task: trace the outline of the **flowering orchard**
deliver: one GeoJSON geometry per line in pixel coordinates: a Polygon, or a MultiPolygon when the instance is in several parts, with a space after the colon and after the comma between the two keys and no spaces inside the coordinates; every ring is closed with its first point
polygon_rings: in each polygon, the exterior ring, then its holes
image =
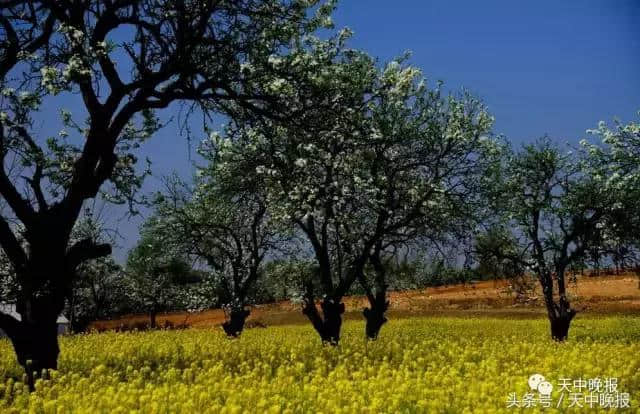
{"type": "MultiPolygon", "coordinates": [[[[602,259],[620,261],[630,252],[640,257],[640,130],[637,123],[598,126],[593,132],[603,142],[586,142],[569,154],[547,139],[515,151],[493,131],[494,118],[482,102],[468,93],[446,93],[440,83],[429,82],[405,55],[384,65],[367,52],[349,48],[350,29],[333,30],[332,16],[336,0],[88,0],[82,1],[2,0],[0,11],[0,301],[14,304],[17,315],[0,312],[0,327],[9,339],[33,391],[37,374],[58,368],[57,316],[82,304],[82,296],[98,303],[90,313],[96,319],[108,302],[100,292],[111,291],[90,280],[90,265],[102,260],[104,272],[121,273],[108,259],[113,243],[97,234],[73,235],[91,201],[125,204],[135,214],[148,168],[136,165],[143,147],[175,114],[183,132],[191,131],[190,115],[202,115],[202,132],[209,135],[198,151],[205,165],[195,165],[193,183],[174,182],[175,192],[156,198],[155,213],[142,229],[138,246],[131,250],[125,271],[109,282],[121,281],[123,304],[110,304],[108,308],[147,312],[154,328],[156,312],[222,305],[229,313],[224,329],[231,337],[240,335],[268,264],[283,255],[308,271],[287,289],[289,298],[301,298],[302,310],[324,343],[339,344],[346,296],[359,288],[370,305],[364,311],[366,337],[376,339],[385,323],[393,264],[425,252],[434,263],[443,255],[457,265],[460,251],[443,252],[446,244],[467,252],[489,224],[505,231],[510,248],[486,252],[535,275],[540,282],[554,340],[565,341],[574,316],[565,283],[568,272],[602,259]],[[59,125],[41,125],[41,113],[52,108],[59,116],[59,125]],[[219,133],[211,126],[219,114],[229,123],[219,133]],[[187,105],[187,111],[167,114],[177,104],[187,105]]],[[[133,367],[135,379],[171,374],[154,368],[133,367]]],[[[474,257],[464,257],[464,272],[479,274],[474,257]]],[[[87,339],[67,340],[67,352],[87,339]]],[[[342,351],[315,352],[330,359],[342,351]]],[[[142,343],[156,337],[133,336],[142,343]]],[[[380,367],[381,376],[396,376],[380,367]]],[[[352,378],[354,370],[337,378],[352,378]]],[[[315,340],[300,339],[310,347],[315,340]]]]}
{"type": "MultiPolygon", "coordinates": [[[[582,319],[575,323],[573,338],[564,343],[553,342],[546,334],[546,320],[526,320],[419,318],[392,321],[377,341],[368,341],[362,336],[362,322],[345,322],[344,339],[338,347],[324,346],[308,326],[288,326],[248,330],[238,339],[229,341],[221,331],[198,330],[92,334],[63,338],[59,371],[36,384],[36,391],[30,394],[20,380],[23,374],[6,340],[0,342],[0,411],[8,413],[29,412],[53,413],[60,412],[164,413],[168,412],[237,413],[248,411],[279,413],[328,412],[356,413],[403,412],[542,412],[541,403],[537,399],[525,399],[530,406],[512,407],[514,395],[520,405],[531,391],[528,379],[534,374],[541,374],[553,387],[550,398],[554,405],[543,412],[580,412],[580,407],[569,408],[568,388],[581,387],[587,395],[587,379],[601,379],[601,393],[616,378],[616,391],[621,395],[628,394],[631,411],[637,413],[640,401],[639,318],[582,319]],[[562,393],[567,393],[566,400],[556,407],[562,393]]],[[[582,412],[595,412],[582,398],[582,412]]]]}
{"type": "MultiPolygon", "coordinates": [[[[406,63],[406,56],[378,68],[375,60],[364,52],[343,51],[349,32],[342,32],[334,41],[311,45],[316,52],[315,59],[326,64],[321,76],[309,80],[315,88],[314,100],[332,102],[329,107],[299,113],[299,125],[282,126],[279,122],[255,122],[252,116],[230,123],[223,138],[215,132],[203,145],[217,148],[216,171],[223,180],[225,176],[250,176],[254,171],[266,194],[266,203],[273,220],[301,236],[318,265],[316,276],[303,285],[304,312],[324,341],[339,342],[343,297],[356,282],[364,289],[370,306],[365,312],[367,335],[374,339],[386,321],[388,276],[383,262],[393,255],[393,251],[426,238],[436,239],[444,233],[468,231],[483,212],[482,196],[491,182],[488,174],[498,163],[501,145],[491,134],[493,118],[479,100],[468,94],[446,95],[439,84],[428,85],[420,70],[406,63]],[[368,277],[367,267],[370,263],[375,270],[375,276],[368,277]],[[319,312],[315,299],[321,300],[319,312]]],[[[304,107],[307,98],[297,92],[290,97],[293,107],[304,107]]]]}
{"type": "Polygon", "coordinates": [[[87,200],[96,198],[117,203],[127,203],[134,212],[143,178],[136,166],[140,146],[163,125],[154,112],[176,102],[190,102],[206,113],[215,112],[233,116],[235,104],[266,117],[287,118],[288,109],[270,83],[289,68],[274,68],[272,62],[295,47],[299,38],[311,35],[321,28],[330,28],[334,2],[261,0],[236,2],[137,0],[118,2],[90,1],[79,3],[20,0],[1,3],[0,104],[0,198],[3,208],[0,217],[0,246],[7,257],[17,293],[15,303],[20,320],[0,312],[0,326],[11,339],[22,366],[30,362],[30,371],[56,367],[59,353],[55,320],[63,309],[81,263],[111,254],[111,245],[87,238],[73,243],[70,236],[87,200]],[[38,110],[59,111],[62,130],[39,129],[38,110]],[[71,114],[66,106],[80,109],[71,114]]]}

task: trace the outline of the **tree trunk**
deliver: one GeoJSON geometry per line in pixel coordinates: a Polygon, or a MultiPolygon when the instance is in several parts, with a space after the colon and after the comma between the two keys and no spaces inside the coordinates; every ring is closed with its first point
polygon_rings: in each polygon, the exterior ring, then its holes
{"type": "Polygon", "coordinates": [[[364,273],[360,271],[359,278],[363,286],[367,292],[367,297],[370,304],[370,308],[365,308],[363,312],[366,320],[366,324],[365,328],[367,339],[376,340],[382,327],[387,321],[385,314],[389,306],[389,302],[387,299],[388,284],[386,282],[386,268],[382,261],[381,253],[383,248],[378,244],[374,252],[370,257],[370,260],[375,272],[375,295],[369,286],[366,280],[364,273]]]}
{"type": "Polygon", "coordinates": [[[366,337],[371,340],[376,340],[382,327],[387,321],[385,314],[389,306],[389,302],[385,298],[384,294],[380,296],[377,296],[375,300],[370,302],[370,308],[366,308],[362,311],[366,320],[366,337]]]}
{"type": "Polygon", "coordinates": [[[335,345],[339,344],[342,322],[342,315],[345,310],[345,306],[342,302],[327,301],[323,301],[321,305],[323,313],[324,321],[323,341],[335,345]]]}
{"type": "Polygon", "coordinates": [[[303,312],[309,319],[324,343],[335,345],[339,344],[342,321],[342,315],[345,310],[345,305],[338,300],[324,299],[321,304],[322,315],[320,315],[314,302],[310,301],[306,301],[303,312]]]}
{"type": "Polygon", "coordinates": [[[0,315],[0,326],[6,333],[12,343],[18,362],[25,370],[30,391],[34,389],[35,379],[43,375],[47,375],[46,370],[57,370],[57,361],[60,351],[58,340],[58,327],[57,320],[64,308],[65,302],[71,293],[71,283],[75,275],[65,255],[66,244],[55,238],[51,239],[46,237],[59,229],[45,226],[41,230],[45,235],[38,232],[30,233],[32,240],[29,244],[29,257],[24,266],[15,272],[19,288],[16,298],[15,309],[20,318],[14,318],[8,315],[0,315]]]}
{"type": "Polygon", "coordinates": [[[58,341],[57,324],[55,320],[43,321],[33,324],[21,324],[21,328],[19,334],[11,339],[18,358],[18,362],[24,367],[27,374],[29,388],[32,392],[34,389],[35,378],[46,375],[46,370],[57,370],[57,360],[60,351],[58,341]]]}
{"type": "Polygon", "coordinates": [[[70,322],[71,332],[75,334],[79,334],[87,331],[88,328],[91,322],[88,318],[83,318],[80,320],[76,319],[72,322],[70,322]]]}
{"type": "Polygon", "coordinates": [[[246,320],[251,312],[243,308],[240,309],[234,309],[230,312],[229,319],[222,324],[223,329],[228,336],[234,338],[238,337],[242,332],[244,328],[246,320]]]}
{"type": "Polygon", "coordinates": [[[57,369],[57,359],[60,351],[58,343],[57,320],[58,313],[54,309],[50,314],[30,311],[34,309],[43,310],[34,304],[29,311],[19,310],[23,321],[19,321],[8,315],[0,314],[0,326],[9,338],[14,348],[19,363],[26,371],[29,389],[33,391],[36,378],[46,374],[46,370],[57,369]]]}
{"type": "Polygon", "coordinates": [[[551,336],[553,340],[560,342],[567,340],[571,321],[576,314],[575,310],[571,308],[569,302],[563,294],[559,299],[558,303],[556,303],[551,299],[545,301],[547,308],[551,331],[551,336]]]}
{"type": "Polygon", "coordinates": [[[573,317],[571,314],[565,314],[561,316],[557,316],[550,318],[551,334],[553,340],[560,342],[567,341],[570,324],[573,317]]]}
{"type": "Polygon", "coordinates": [[[557,303],[554,297],[553,290],[553,276],[549,272],[545,272],[538,274],[541,285],[551,330],[551,336],[553,340],[560,342],[565,341],[568,337],[568,333],[571,321],[577,312],[571,307],[568,299],[566,293],[564,277],[564,269],[559,269],[556,273],[556,277],[558,288],[558,298],[557,303]]]}
{"type": "Polygon", "coordinates": [[[156,329],[157,325],[156,318],[157,320],[157,311],[153,310],[155,311],[151,311],[149,317],[150,315],[150,329],[156,329]]]}

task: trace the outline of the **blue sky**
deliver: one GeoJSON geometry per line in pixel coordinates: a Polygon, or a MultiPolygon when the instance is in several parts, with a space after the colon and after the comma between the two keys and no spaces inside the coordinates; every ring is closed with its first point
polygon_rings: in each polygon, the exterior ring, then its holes
{"type": "MultiPolygon", "coordinates": [[[[395,2],[379,0],[342,0],[334,17],[336,28],[347,26],[355,32],[350,44],[353,48],[361,48],[385,62],[407,51],[412,51],[411,63],[421,68],[428,79],[445,81],[447,87],[455,91],[464,87],[483,99],[496,119],[494,131],[504,135],[515,144],[530,141],[545,134],[560,142],[575,143],[585,136],[585,130],[595,126],[599,120],[610,121],[616,116],[626,121],[636,118],[640,105],[640,0],[524,1],[503,0],[465,1],[441,0],[401,0],[395,2]]],[[[154,175],[146,182],[145,191],[151,191],[159,187],[159,177],[175,170],[186,178],[192,174],[190,153],[201,137],[198,130],[194,130],[195,139],[191,147],[184,138],[177,137],[177,123],[173,122],[144,145],[145,154],[152,160],[154,175]]],[[[128,248],[135,244],[141,217],[117,220],[121,235],[115,255],[122,262],[128,248]]],[[[114,220],[121,217],[120,209],[111,207],[107,211],[114,220]]],[[[163,112],[163,116],[177,115],[178,104],[163,112]]]]}

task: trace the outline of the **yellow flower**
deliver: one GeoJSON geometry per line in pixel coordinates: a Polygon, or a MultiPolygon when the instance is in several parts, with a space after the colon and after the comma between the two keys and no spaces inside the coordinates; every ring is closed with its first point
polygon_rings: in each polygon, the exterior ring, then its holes
{"type": "Polygon", "coordinates": [[[553,383],[564,377],[576,378],[611,377],[618,379],[618,391],[630,393],[632,408],[637,408],[640,388],[640,345],[635,339],[640,329],[640,317],[582,319],[572,328],[570,340],[562,346],[548,339],[547,320],[420,318],[396,320],[384,327],[378,340],[373,342],[365,340],[363,322],[345,321],[342,341],[338,347],[323,347],[311,326],[287,326],[245,331],[238,340],[230,341],[219,331],[199,330],[91,334],[61,338],[60,371],[53,372],[48,380],[39,381],[35,392],[30,394],[21,381],[22,371],[7,340],[0,339],[0,413],[37,413],[132,413],[198,412],[207,413],[317,413],[450,412],[514,412],[505,405],[510,391],[521,395],[528,391],[527,379],[534,372],[540,372],[553,383]]]}

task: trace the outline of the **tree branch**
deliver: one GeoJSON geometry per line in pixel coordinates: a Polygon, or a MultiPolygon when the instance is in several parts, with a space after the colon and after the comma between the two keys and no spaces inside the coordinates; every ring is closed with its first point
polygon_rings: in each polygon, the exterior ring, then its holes
{"type": "Polygon", "coordinates": [[[4,313],[0,312],[0,329],[3,331],[11,338],[15,337],[20,327],[20,321],[13,317],[4,313]]]}
{"type": "Polygon", "coordinates": [[[71,270],[74,269],[80,264],[87,260],[103,257],[111,254],[112,249],[110,244],[104,243],[96,243],[92,238],[87,238],[77,242],[71,247],[69,249],[67,253],[67,262],[71,270]]]}
{"type": "Polygon", "coordinates": [[[27,261],[27,257],[19,242],[15,236],[8,223],[4,217],[0,216],[0,245],[8,257],[15,270],[19,272],[23,269],[27,261]]]}

